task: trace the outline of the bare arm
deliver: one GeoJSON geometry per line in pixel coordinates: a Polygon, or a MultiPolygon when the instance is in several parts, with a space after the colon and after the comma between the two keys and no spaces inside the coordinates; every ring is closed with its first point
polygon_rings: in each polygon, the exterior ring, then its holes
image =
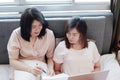
{"type": "Polygon", "coordinates": [[[13,67],[17,70],[25,71],[30,72],[30,70],[33,68],[29,67],[23,63],[18,60],[20,59],[10,59],[10,63],[12,67],[13,67]]]}
{"type": "Polygon", "coordinates": [[[100,62],[99,61],[95,63],[94,67],[94,71],[100,71],[100,62]]]}
{"type": "Polygon", "coordinates": [[[48,58],[47,61],[49,70],[50,69],[55,69],[53,68],[54,66],[53,59],[52,58],[48,58]]]}
{"type": "Polygon", "coordinates": [[[49,71],[48,75],[54,75],[54,65],[53,58],[47,58],[48,69],[49,71]]]}
{"type": "Polygon", "coordinates": [[[33,74],[36,75],[40,74],[42,71],[43,70],[39,67],[34,67],[34,68],[30,66],[26,65],[19,60],[17,59],[10,59],[10,65],[12,66],[17,70],[25,71],[33,74]]]}
{"type": "Polygon", "coordinates": [[[55,63],[55,69],[54,67],[55,71],[55,74],[60,74],[61,72],[62,74],[61,69],[62,64],[55,63]]]}

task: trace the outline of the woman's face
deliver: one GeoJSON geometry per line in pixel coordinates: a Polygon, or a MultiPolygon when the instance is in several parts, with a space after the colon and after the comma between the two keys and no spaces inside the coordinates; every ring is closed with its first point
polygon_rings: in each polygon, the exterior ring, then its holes
{"type": "Polygon", "coordinates": [[[66,32],[66,35],[70,44],[78,44],[80,40],[80,33],[75,29],[77,28],[75,28],[71,29],[67,34],[66,32]]]}
{"type": "Polygon", "coordinates": [[[37,37],[40,33],[42,29],[43,26],[41,22],[36,20],[34,20],[31,27],[31,36],[33,37],[37,37]]]}

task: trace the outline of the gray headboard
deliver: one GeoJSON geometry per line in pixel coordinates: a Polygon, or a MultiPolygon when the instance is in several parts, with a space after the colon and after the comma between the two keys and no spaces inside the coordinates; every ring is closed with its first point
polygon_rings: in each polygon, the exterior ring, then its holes
{"type": "MultiPolygon", "coordinates": [[[[95,16],[97,15],[87,16],[86,15],[80,16],[87,22],[88,28],[88,33],[87,33],[89,38],[94,39],[96,42],[96,44],[100,53],[101,54],[110,52],[109,51],[112,35],[112,14],[107,14],[109,15],[101,15],[95,16]]],[[[19,19],[6,19],[4,20],[0,20],[0,64],[10,63],[9,62],[7,50],[7,43],[12,31],[19,26],[19,19]]],[[[47,18],[47,20],[50,26],[48,27],[53,30],[54,33],[56,38],[60,38],[64,36],[64,26],[66,22],[69,18],[47,18]]]]}

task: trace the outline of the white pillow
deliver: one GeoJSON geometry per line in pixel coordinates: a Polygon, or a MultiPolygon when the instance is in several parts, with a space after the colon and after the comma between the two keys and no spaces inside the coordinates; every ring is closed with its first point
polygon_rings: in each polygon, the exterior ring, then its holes
{"type": "Polygon", "coordinates": [[[115,54],[104,54],[106,55],[102,55],[100,59],[101,64],[102,63],[105,62],[109,62],[111,60],[115,59],[115,54]]]}
{"type": "Polygon", "coordinates": [[[100,59],[100,61],[101,69],[104,70],[105,66],[114,60],[115,60],[115,54],[104,54],[106,55],[102,55],[100,59]]]}

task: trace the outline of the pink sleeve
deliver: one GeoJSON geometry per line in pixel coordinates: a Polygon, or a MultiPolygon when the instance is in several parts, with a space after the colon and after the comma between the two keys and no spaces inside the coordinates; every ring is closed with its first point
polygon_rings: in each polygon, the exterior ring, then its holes
{"type": "Polygon", "coordinates": [[[63,63],[64,55],[63,57],[64,53],[64,50],[61,44],[59,43],[55,50],[53,60],[57,63],[63,63]]]}
{"type": "Polygon", "coordinates": [[[19,55],[20,45],[18,38],[18,37],[15,31],[13,31],[8,42],[7,47],[9,58],[11,58],[18,59],[19,55]]]}
{"type": "Polygon", "coordinates": [[[50,40],[49,43],[50,41],[49,47],[47,51],[47,55],[46,53],[47,58],[52,57],[53,57],[54,53],[55,45],[55,38],[53,32],[52,32],[50,36],[51,36],[49,40],[50,40]]]}
{"type": "Polygon", "coordinates": [[[93,43],[93,50],[94,54],[93,52],[94,63],[98,62],[100,59],[100,55],[98,51],[97,47],[95,43],[93,43]]]}

